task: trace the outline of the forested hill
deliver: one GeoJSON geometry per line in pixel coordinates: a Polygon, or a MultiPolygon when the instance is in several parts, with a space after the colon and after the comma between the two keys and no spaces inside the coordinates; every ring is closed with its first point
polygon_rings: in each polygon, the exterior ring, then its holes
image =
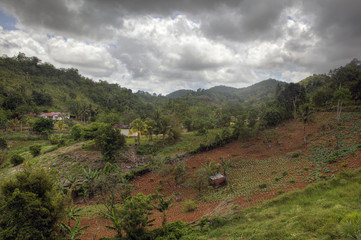
{"type": "Polygon", "coordinates": [[[36,113],[44,111],[69,111],[73,114],[78,115],[82,115],[89,118],[98,114],[103,113],[114,112],[121,113],[130,120],[138,116],[144,117],[150,114],[154,111],[152,104],[147,103],[140,97],[135,94],[129,89],[120,86],[116,84],[111,84],[104,81],[95,82],[80,75],[77,69],[57,69],[52,65],[47,63],[43,63],[36,57],[27,57],[21,53],[16,57],[0,57],[0,104],[3,109],[19,113],[32,111],[36,113]]]}
{"type": "Polygon", "coordinates": [[[277,87],[283,87],[287,84],[284,82],[278,81],[274,79],[269,79],[260,82],[248,87],[242,88],[236,88],[225,86],[216,86],[206,90],[204,89],[198,89],[197,91],[187,90],[179,90],[171,93],[166,96],[172,99],[177,98],[181,98],[191,100],[191,99],[196,100],[205,100],[210,102],[223,103],[226,101],[234,101],[250,105],[259,104],[268,101],[273,100],[275,96],[275,92],[277,87]]]}

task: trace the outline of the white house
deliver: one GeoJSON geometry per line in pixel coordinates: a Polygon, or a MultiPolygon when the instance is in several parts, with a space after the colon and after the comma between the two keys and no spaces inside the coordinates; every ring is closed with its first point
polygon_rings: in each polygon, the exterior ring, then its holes
{"type": "Polygon", "coordinates": [[[54,121],[61,121],[65,119],[70,119],[70,118],[69,114],[65,113],[56,112],[53,112],[49,113],[42,113],[40,116],[40,117],[45,118],[52,119],[54,121]]]}
{"type": "Polygon", "coordinates": [[[125,125],[115,124],[114,127],[116,127],[120,129],[121,134],[122,134],[126,137],[135,137],[137,136],[137,132],[135,132],[131,134],[130,133],[131,127],[129,125],[125,125]]]}

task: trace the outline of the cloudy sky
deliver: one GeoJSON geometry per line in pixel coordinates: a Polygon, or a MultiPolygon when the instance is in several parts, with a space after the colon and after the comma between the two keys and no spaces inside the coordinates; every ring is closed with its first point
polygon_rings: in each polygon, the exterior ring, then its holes
{"type": "Polygon", "coordinates": [[[218,85],[245,87],[265,79],[272,78],[288,82],[297,82],[314,73],[326,73],[331,69],[345,64],[353,59],[361,57],[361,1],[357,0],[270,0],[173,0],[4,0],[0,0],[0,55],[14,56],[21,52],[29,56],[35,56],[58,67],[79,69],[81,74],[96,81],[102,79],[131,89],[165,94],[180,89],[207,88],[218,85]]]}

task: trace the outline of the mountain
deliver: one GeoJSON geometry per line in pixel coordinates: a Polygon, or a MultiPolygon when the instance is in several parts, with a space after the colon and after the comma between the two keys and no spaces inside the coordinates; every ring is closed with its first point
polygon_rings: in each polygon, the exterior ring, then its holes
{"type": "Polygon", "coordinates": [[[195,92],[192,90],[180,89],[182,90],[178,90],[171,93],[165,96],[171,99],[180,98],[180,97],[184,97],[190,93],[195,92]]]}
{"type": "Polygon", "coordinates": [[[186,99],[189,101],[193,102],[198,100],[201,101],[211,102],[219,104],[223,103],[227,101],[234,101],[251,105],[260,103],[271,100],[274,98],[277,86],[283,86],[287,84],[287,83],[275,80],[276,79],[268,79],[255,84],[248,87],[242,88],[236,88],[222,85],[213,87],[209,89],[198,89],[197,91],[187,90],[179,90],[171,93],[166,96],[171,99],[186,99]]]}
{"type": "Polygon", "coordinates": [[[271,100],[274,98],[276,90],[278,86],[281,87],[287,85],[287,83],[273,79],[268,79],[266,80],[265,80],[245,88],[241,88],[234,92],[234,95],[238,96],[242,102],[252,105],[271,100]]]}
{"type": "Polygon", "coordinates": [[[221,94],[231,94],[238,90],[237,88],[225,86],[223,85],[219,85],[221,86],[216,86],[209,89],[207,90],[209,91],[221,94]]]}

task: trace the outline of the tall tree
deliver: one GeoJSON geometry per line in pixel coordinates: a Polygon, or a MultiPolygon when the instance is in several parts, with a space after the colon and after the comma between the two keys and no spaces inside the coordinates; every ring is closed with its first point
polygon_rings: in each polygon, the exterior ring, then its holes
{"type": "Polygon", "coordinates": [[[351,99],[351,94],[349,89],[345,88],[339,88],[339,89],[335,91],[333,98],[334,101],[337,102],[337,114],[336,118],[339,125],[340,123],[342,108],[343,104],[344,104],[351,99]]]}
{"type": "Polygon", "coordinates": [[[96,144],[100,147],[103,157],[104,161],[113,161],[115,156],[115,154],[119,149],[125,145],[125,137],[121,134],[119,129],[118,128],[114,128],[109,125],[105,125],[107,126],[102,127],[97,131],[95,140],[96,144]]]}
{"type": "Polygon", "coordinates": [[[307,145],[306,125],[307,124],[308,124],[312,121],[313,115],[313,111],[311,105],[308,103],[305,104],[301,105],[299,109],[299,117],[300,119],[303,123],[303,132],[304,144],[307,145]]]}
{"type": "Polygon", "coordinates": [[[297,110],[298,106],[304,102],[306,98],[306,92],[304,87],[299,84],[291,83],[280,93],[280,94],[277,98],[279,102],[285,106],[287,111],[292,111],[293,109],[293,116],[295,120],[297,117],[297,110]]]}

